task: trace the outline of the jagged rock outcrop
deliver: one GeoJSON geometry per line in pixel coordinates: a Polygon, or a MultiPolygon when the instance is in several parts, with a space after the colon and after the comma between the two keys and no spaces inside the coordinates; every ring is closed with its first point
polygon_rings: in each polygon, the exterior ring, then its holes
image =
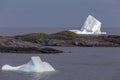
{"type": "Polygon", "coordinates": [[[120,36],[118,35],[106,35],[108,34],[100,35],[81,35],[83,34],[79,35],[75,34],[72,32],[67,31],[63,31],[58,33],[52,34],[45,34],[48,36],[41,37],[41,35],[37,35],[41,33],[39,33],[37,34],[36,32],[37,36],[35,34],[33,35],[34,34],[29,34],[29,36],[25,35],[15,36],[16,39],[18,39],[31,42],[33,43],[37,43],[43,46],[72,46],[87,47],[120,47],[120,36]]]}
{"type": "Polygon", "coordinates": [[[0,52],[5,52],[20,53],[62,53],[62,51],[51,48],[42,48],[42,46],[40,44],[36,43],[29,42],[21,40],[18,40],[11,37],[0,37],[0,52]]]}
{"type": "Polygon", "coordinates": [[[118,35],[81,35],[83,34],[79,35],[78,35],[72,32],[68,31],[64,31],[60,32],[52,34],[37,33],[33,33],[25,35],[12,36],[8,36],[6,37],[0,36],[0,52],[4,52],[21,53],[49,53],[47,54],[54,53],[61,53],[64,51],[57,50],[49,47],[49,48],[43,46],[66,46],[70,47],[71,46],[88,47],[120,47],[120,36],[118,35]]]}

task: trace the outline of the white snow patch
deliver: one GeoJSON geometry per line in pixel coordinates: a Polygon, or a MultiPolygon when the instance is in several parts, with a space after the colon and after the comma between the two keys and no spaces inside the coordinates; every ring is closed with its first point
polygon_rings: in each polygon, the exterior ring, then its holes
{"type": "Polygon", "coordinates": [[[101,24],[103,24],[94,17],[90,15],[89,15],[86,20],[84,24],[81,29],[82,30],[68,30],[77,34],[106,34],[106,32],[101,32],[101,24]]]}
{"type": "Polygon", "coordinates": [[[2,70],[7,71],[16,71],[29,72],[44,72],[49,71],[47,72],[51,71],[55,71],[55,70],[49,63],[45,62],[42,61],[39,56],[35,56],[31,57],[31,60],[26,64],[24,64],[20,66],[16,66],[14,67],[7,64],[2,66],[2,70]]]}

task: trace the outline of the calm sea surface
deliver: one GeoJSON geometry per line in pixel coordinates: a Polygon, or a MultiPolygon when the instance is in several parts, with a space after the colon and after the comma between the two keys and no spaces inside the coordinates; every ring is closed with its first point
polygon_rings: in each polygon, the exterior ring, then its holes
{"type": "Polygon", "coordinates": [[[1,71],[0,69],[0,79],[3,80],[120,80],[120,48],[104,48],[106,47],[100,48],[94,48],[76,47],[55,47],[55,48],[66,51],[64,52],[66,53],[58,54],[49,54],[51,55],[43,54],[12,54],[8,53],[0,54],[0,67],[1,69],[2,65],[6,64],[6,63],[11,65],[14,66],[20,65],[28,62],[31,56],[40,56],[42,60],[43,60],[50,63],[56,70],[58,72],[52,73],[29,73],[11,72],[1,71]],[[69,52],[71,53],[68,53],[69,52]]]}
{"type": "MultiPolygon", "coordinates": [[[[95,48],[81,47],[53,47],[64,51],[65,51],[65,53],[59,54],[49,54],[51,55],[45,54],[22,54],[4,53],[0,53],[0,80],[120,80],[120,48],[111,48],[99,47],[95,48]],[[2,71],[1,68],[4,64],[8,64],[14,66],[18,66],[28,62],[29,61],[31,56],[40,56],[42,60],[48,62],[55,68],[57,72],[53,73],[54,72],[46,73],[30,73],[10,72],[2,71]]],[[[28,33],[37,32],[41,32],[52,33],[65,30],[67,30],[70,28],[28,28],[4,28],[0,29],[0,35],[16,35],[28,33]]],[[[102,30],[105,31],[110,34],[120,34],[120,29],[114,29],[108,28],[110,29],[106,29],[102,30]]]]}
{"type": "MultiPolygon", "coordinates": [[[[5,28],[0,28],[0,36],[3,35],[7,36],[16,35],[27,34],[32,33],[36,33],[34,32],[41,33],[39,32],[44,33],[55,33],[61,31],[72,29],[79,29],[80,31],[81,27],[41,27],[43,28],[35,27],[29,27],[31,28],[23,27],[19,28],[21,27],[16,28],[18,27],[13,28],[12,26],[12,28],[8,27],[3,27],[5,28]]],[[[107,32],[107,34],[115,34],[120,35],[120,28],[113,28],[115,27],[111,28],[104,28],[103,26],[102,30],[103,32],[107,32]]]]}

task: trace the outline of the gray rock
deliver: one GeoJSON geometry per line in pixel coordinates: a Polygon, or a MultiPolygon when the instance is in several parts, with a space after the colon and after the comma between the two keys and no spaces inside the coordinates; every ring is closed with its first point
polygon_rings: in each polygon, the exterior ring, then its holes
{"type": "Polygon", "coordinates": [[[29,42],[20,40],[17,40],[13,38],[7,37],[1,37],[0,40],[0,52],[4,52],[17,53],[49,53],[47,54],[56,53],[62,53],[62,51],[51,48],[42,48],[42,46],[40,44],[36,43],[29,42]]]}

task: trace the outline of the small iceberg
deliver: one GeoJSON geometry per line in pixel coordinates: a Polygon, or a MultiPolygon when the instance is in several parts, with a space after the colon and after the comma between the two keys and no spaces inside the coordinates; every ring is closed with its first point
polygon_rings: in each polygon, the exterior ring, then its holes
{"type": "Polygon", "coordinates": [[[90,15],[89,15],[86,20],[84,24],[81,29],[82,30],[68,30],[77,34],[106,34],[106,32],[101,32],[101,24],[103,24],[94,17],[90,15]]]}
{"type": "Polygon", "coordinates": [[[20,66],[16,66],[14,67],[7,64],[2,66],[2,70],[7,71],[16,71],[29,72],[44,72],[55,71],[55,70],[49,63],[45,62],[42,61],[39,56],[35,56],[31,57],[31,60],[26,64],[24,64],[20,66]]]}

